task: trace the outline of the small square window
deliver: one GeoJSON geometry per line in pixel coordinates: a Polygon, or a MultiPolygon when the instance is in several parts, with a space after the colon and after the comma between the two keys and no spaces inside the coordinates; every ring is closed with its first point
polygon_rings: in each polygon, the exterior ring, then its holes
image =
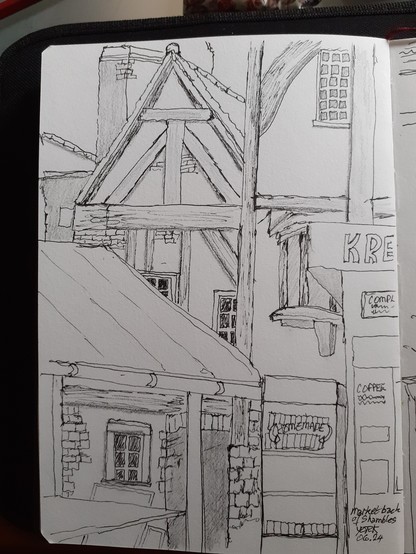
{"type": "Polygon", "coordinates": [[[177,274],[153,273],[142,273],[143,277],[155,288],[165,297],[174,302],[177,302],[177,274]]]}
{"type": "Polygon", "coordinates": [[[74,213],[72,208],[61,207],[59,211],[59,221],[58,225],[61,227],[71,228],[72,226],[74,213]]]}
{"type": "Polygon", "coordinates": [[[117,420],[110,420],[107,425],[107,444],[106,467],[106,479],[128,484],[150,483],[150,451],[151,429],[150,425],[133,422],[124,422],[117,420]]]}
{"type": "Polygon", "coordinates": [[[349,107],[346,103],[342,108],[346,115],[341,115],[340,110],[341,106],[335,99],[347,97],[347,89],[349,88],[351,71],[350,62],[351,58],[350,53],[344,50],[321,50],[318,62],[317,91],[317,115],[313,125],[319,126],[319,122],[325,123],[326,128],[332,124],[337,127],[344,127],[348,126],[349,114],[349,107]],[[329,98],[332,100],[326,106],[325,101],[329,98]],[[329,107],[331,113],[327,112],[329,107]],[[342,124],[339,123],[342,118],[342,124]],[[336,116],[333,112],[337,112],[336,116]]]}

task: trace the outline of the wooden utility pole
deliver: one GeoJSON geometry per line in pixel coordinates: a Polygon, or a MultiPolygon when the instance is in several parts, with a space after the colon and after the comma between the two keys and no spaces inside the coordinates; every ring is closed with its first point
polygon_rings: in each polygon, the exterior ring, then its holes
{"type": "Polygon", "coordinates": [[[373,212],[372,201],[374,189],[374,148],[376,116],[375,78],[374,74],[375,52],[363,47],[355,46],[352,53],[352,80],[350,104],[351,108],[350,149],[350,167],[348,187],[348,221],[352,223],[358,223],[373,224],[373,212]]]}
{"type": "Polygon", "coordinates": [[[240,226],[240,233],[237,292],[236,345],[250,360],[252,352],[253,314],[254,302],[254,285],[256,222],[255,205],[255,198],[257,182],[258,158],[261,110],[261,75],[264,44],[256,45],[252,43],[249,50],[246,89],[246,101],[244,130],[243,169],[242,202],[240,226]]]}

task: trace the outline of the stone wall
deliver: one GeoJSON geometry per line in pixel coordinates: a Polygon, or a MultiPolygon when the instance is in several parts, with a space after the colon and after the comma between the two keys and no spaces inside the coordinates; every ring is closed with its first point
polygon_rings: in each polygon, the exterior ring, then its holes
{"type": "Polygon", "coordinates": [[[68,497],[73,495],[75,488],[75,484],[73,479],[74,473],[80,469],[80,464],[85,463],[91,463],[92,460],[88,453],[90,446],[89,433],[81,415],[78,406],[68,406],[64,405],[63,408],[62,434],[61,432],[62,442],[62,484],[63,496],[68,497]]]}
{"type": "Polygon", "coordinates": [[[105,246],[117,249],[124,249],[126,244],[126,230],[106,229],[108,230],[89,230],[75,231],[74,236],[74,242],[87,246],[105,246]]]}
{"type": "MultiPolygon", "coordinates": [[[[160,431],[161,447],[161,455],[159,459],[160,474],[159,487],[159,491],[165,493],[165,507],[170,510],[185,511],[186,507],[187,481],[186,483],[187,474],[186,469],[187,446],[186,413],[167,415],[165,431],[160,431]]],[[[169,522],[168,537],[169,535],[169,548],[183,550],[186,546],[186,524],[185,517],[180,516],[176,519],[169,522]]]]}
{"type": "Polygon", "coordinates": [[[247,445],[230,446],[229,451],[229,480],[230,484],[229,495],[229,528],[237,529],[243,526],[246,521],[260,521],[261,517],[261,421],[260,403],[252,401],[249,408],[247,445]]]}

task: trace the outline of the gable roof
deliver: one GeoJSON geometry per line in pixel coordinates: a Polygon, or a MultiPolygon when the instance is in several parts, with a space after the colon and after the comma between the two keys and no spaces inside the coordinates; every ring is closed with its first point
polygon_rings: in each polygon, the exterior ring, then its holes
{"type": "MultiPolygon", "coordinates": [[[[78,199],[78,203],[85,204],[93,201],[104,180],[118,163],[133,139],[139,132],[143,124],[143,115],[146,110],[154,107],[170,75],[174,74],[196,108],[209,109],[213,117],[207,123],[221,144],[225,154],[234,165],[239,173],[242,167],[242,155],[243,139],[242,128],[244,117],[244,98],[224,86],[210,74],[181,58],[178,44],[172,43],[167,47],[165,56],[137,103],[135,108],[107,153],[96,167],[93,173],[89,183],[78,199]]],[[[205,136],[201,141],[205,146],[207,140],[213,141],[205,136]]],[[[194,133],[199,134],[198,128],[194,127],[194,133]]]]}
{"type": "Polygon", "coordinates": [[[101,367],[121,367],[133,371],[148,371],[173,375],[233,381],[258,382],[260,376],[247,359],[234,347],[221,338],[211,329],[162,295],[137,272],[120,259],[116,254],[102,247],[92,248],[84,247],[71,243],[39,242],[39,342],[40,370],[50,362],[77,363],[101,367]]]}

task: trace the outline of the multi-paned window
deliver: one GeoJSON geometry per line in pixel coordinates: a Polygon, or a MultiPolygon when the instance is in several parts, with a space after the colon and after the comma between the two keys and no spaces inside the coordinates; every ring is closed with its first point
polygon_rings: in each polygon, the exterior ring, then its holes
{"type": "Polygon", "coordinates": [[[173,273],[152,273],[142,273],[143,277],[164,296],[174,302],[177,302],[177,274],[173,273]]]}
{"type": "Polygon", "coordinates": [[[334,50],[324,49],[320,51],[318,63],[317,88],[317,110],[316,119],[313,125],[320,126],[343,127],[349,127],[350,123],[351,107],[351,88],[350,90],[352,65],[351,64],[351,52],[347,50],[334,50]]]}
{"type": "Polygon", "coordinates": [[[214,291],[214,309],[213,326],[220,337],[233,345],[236,345],[236,318],[237,306],[236,291],[214,291]]]}
{"type": "Polygon", "coordinates": [[[109,420],[107,427],[107,452],[106,479],[120,483],[133,484],[148,484],[150,481],[150,449],[151,429],[150,425],[133,422],[124,422],[113,420],[109,420]]]}

